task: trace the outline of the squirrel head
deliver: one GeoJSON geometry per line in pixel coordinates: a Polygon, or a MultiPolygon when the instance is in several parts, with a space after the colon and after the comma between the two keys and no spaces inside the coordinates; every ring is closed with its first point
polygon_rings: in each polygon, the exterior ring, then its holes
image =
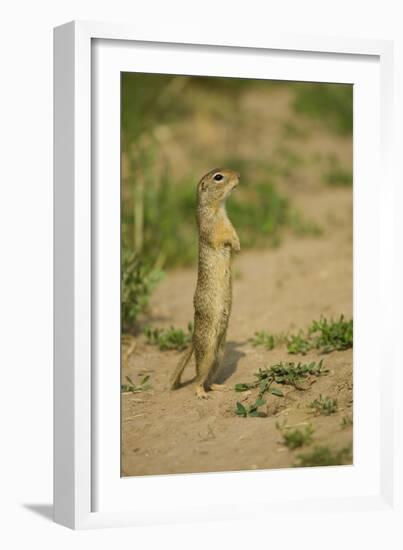
{"type": "Polygon", "coordinates": [[[202,177],[198,185],[198,201],[200,205],[207,206],[218,206],[225,202],[225,201],[235,187],[239,184],[240,174],[232,170],[218,168],[209,172],[202,177]]]}

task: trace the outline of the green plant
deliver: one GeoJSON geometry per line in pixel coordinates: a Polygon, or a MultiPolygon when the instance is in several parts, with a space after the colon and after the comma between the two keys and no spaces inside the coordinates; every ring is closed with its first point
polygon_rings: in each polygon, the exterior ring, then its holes
{"type": "Polygon", "coordinates": [[[259,388],[259,396],[270,390],[274,395],[283,396],[282,391],[276,388],[271,388],[271,384],[275,383],[283,385],[290,385],[298,389],[304,390],[305,388],[298,383],[310,376],[320,376],[330,372],[323,365],[323,360],[309,363],[280,362],[269,367],[261,368],[253,375],[258,379],[251,383],[239,383],[235,385],[235,391],[241,392],[256,388],[259,388]]]}
{"type": "Polygon", "coordinates": [[[307,389],[299,383],[310,376],[318,377],[328,373],[330,371],[323,366],[323,359],[318,362],[313,361],[309,363],[304,363],[300,362],[296,363],[292,362],[281,362],[270,367],[269,371],[275,379],[273,380],[279,384],[289,385],[301,390],[307,389]]]}
{"type": "Polygon", "coordinates": [[[290,139],[300,139],[304,138],[308,135],[307,134],[306,130],[300,127],[291,122],[287,121],[283,123],[282,131],[283,135],[287,140],[290,139]]]}
{"type": "Polygon", "coordinates": [[[303,336],[302,332],[297,334],[285,335],[281,334],[279,335],[271,334],[265,331],[255,332],[254,336],[251,340],[252,346],[262,346],[269,350],[271,350],[284,343],[286,344],[287,350],[290,354],[299,354],[306,355],[312,348],[311,342],[303,336]]]}
{"type": "Polygon", "coordinates": [[[353,420],[352,416],[348,415],[344,416],[343,416],[340,423],[341,428],[344,429],[351,427],[353,424],[353,420]]]}
{"type": "Polygon", "coordinates": [[[254,337],[250,339],[250,341],[254,347],[258,346],[262,346],[269,350],[273,349],[284,341],[285,336],[281,335],[274,335],[269,333],[265,331],[255,332],[254,337]]]}
{"type": "Polygon", "coordinates": [[[130,151],[129,176],[124,184],[126,196],[122,198],[122,230],[123,236],[139,254],[148,261],[150,265],[169,268],[194,262],[197,257],[197,231],[195,219],[196,197],[195,186],[189,184],[189,180],[176,180],[171,176],[167,166],[160,167],[156,159],[157,153],[152,153],[157,148],[152,139],[145,149],[138,152],[130,151]]]}
{"type": "Polygon", "coordinates": [[[285,197],[280,194],[272,178],[269,174],[263,172],[257,181],[252,185],[245,184],[239,187],[228,202],[227,207],[230,219],[236,228],[241,240],[243,248],[248,248],[265,245],[277,246],[279,242],[281,234],[281,229],[287,225],[288,216],[289,202],[285,197]]]}
{"type": "Polygon", "coordinates": [[[287,178],[291,177],[294,172],[296,168],[303,164],[303,159],[295,151],[288,148],[289,147],[279,146],[275,152],[277,161],[274,167],[277,173],[283,177],[287,178]]]}
{"type": "Polygon", "coordinates": [[[277,335],[263,331],[257,332],[251,340],[253,346],[263,346],[267,349],[272,349],[277,346],[285,343],[287,348],[288,353],[305,355],[313,349],[317,349],[322,353],[329,353],[336,350],[344,350],[353,347],[353,320],[345,321],[344,317],[342,314],[338,320],[328,319],[322,317],[317,321],[313,321],[306,331],[300,331],[294,334],[281,334],[277,335]]]}
{"type": "Polygon", "coordinates": [[[288,224],[294,233],[299,236],[311,236],[318,237],[323,235],[323,229],[315,222],[311,220],[305,218],[299,211],[294,209],[290,209],[288,216],[288,224]]]}
{"type": "MultiPolygon", "coordinates": [[[[323,367],[323,360],[318,363],[314,362],[307,364],[290,362],[286,363],[281,362],[266,368],[262,369],[255,373],[256,380],[250,383],[237,383],[234,388],[236,392],[244,392],[249,390],[258,389],[258,395],[257,400],[252,407],[259,403],[256,407],[257,408],[263,404],[263,398],[265,394],[271,394],[278,397],[285,397],[280,388],[273,386],[273,384],[284,385],[289,385],[301,390],[308,389],[300,384],[310,376],[320,376],[328,373],[328,370],[323,367]]],[[[240,416],[260,416],[256,414],[250,414],[241,403],[237,403],[237,408],[236,413],[240,416]]]]}
{"type": "Polygon", "coordinates": [[[302,332],[288,337],[287,348],[289,353],[298,353],[305,354],[312,349],[317,349],[322,353],[329,353],[336,350],[344,350],[353,347],[353,320],[345,321],[342,314],[338,320],[328,319],[321,317],[319,321],[313,321],[309,327],[305,337],[302,332]]]}
{"type": "Polygon", "coordinates": [[[182,350],[188,347],[192,339],[193,329],[192,323],[189,323],[186,331],[172,327],[165,329],[146,327],[144,331],[147,341],[149,344],[157,346],[161,350],[182,350]]]}
{"type": "Polygon", "coordinates": [[[123,150],[129,148],[132,143],[137,141],[145,132],[150,132],[157,124],[168,123],[188,113],[186,102],[177,100],[178,95],[185,89],[190,78],[185,76],[150,74],[126,72],[122,75],[121,88],[122,113],[121,120],[122,124],[123,150]]]}
{"type": "Polygon", "coordinates": [[[121,313],[122,329],[129,332],[134,326],[139,314],[145,310],[147,306],[151,292],[164,275],[161,271],[149,268],[145,262],[136,254],[123,247],[122,252],[121,277],[121,313]]]}
{"type": "Polygon", "coordinates": [[[312,349],[312,345],[310,341],[302,335],[302,333],[292,335],[288,336],[286,341],[287,345],[287,351],[291,354],[300,354],[305,355],[312,349]]]}
{"type": "Polygon", "coordinates": [[[328,416],[338,411],[338,404],[336,399],[332,399],[328,397],[325,398],[320,395],[319,394],[319,398],[317,398],[309,404],[310,409],[311,408],[315,415],[324,415],[328,416]]]}
{"type": "Polygon", "coordinates": [[[294,465],[294,467],[307,467],[326,466],[350,464],[352,460],[352,453],[350,445],[337,451],[333,451],[327,447],[320,446],[322,447],[315,447],[311,452],[304,454],[299,454],[297,457],[297,461],[294,465]]]}
{"type": "Polygon", "coordinates": [[[238,416],[246,418],[247,416],[254,417],[262,417],[267,415],[258,409],[266,404],[266,401],[260,398],[258,398],[254,403],[247,408],[241,403],[239,402],[236,403],[236,411],[235,411],[238,416]]]}
{"type": "Polygon", "coordinates": [[[285,425],[280,425],[277,421],[276,425],[277,429],[281,432],[283,438],[283,442],[286,447],[293,450],[302,446],[310,444],[312,441],[312,437],[315,430],[311,424],[309,424],[302,429],[297,428],[293,429],[285,425]]]}
{"type": "Polygon", "coordinates": [[[152,388],[151,384],[147,383],[149,379],[149,375],[144,376],[138,385],[134,384],[134,383],[130,377],[128,376],[125,377],[129,384],[122,384],[121,387],[121,391],[124,392],[139,393],[145,391],[146,391],[152,388]]]}
{"type": "Polygon", "coordinates": [[[342,314],[337,322],[330,318],[330,321],[323,317],[321,317],[319,321],[313,321],[308,331],[309,335],[313,342],[314,347],[321,350],[322,353],[328,353],[335,350],[344,350],[353,347],[353,320],[345,321],[342,314]]]}
{"type": "Polygon", "coordinates": [[[338,166],[335,166],[330,170],[323,175],[323,181],[328,185],[336,187],[351,186],[353,182],[353,176],[351,171],[338,166]]]}
{"type": "Polygon", "coordinates": [[[353,86],[349,84],[335,84],[301,83],[294,86],[295,96],[294,107],[297,112],[302,113],[316,120],[327,127],[334,132],[345,135],[351,135],[353,128],[353,86]]]}
{"type": "Polygon", "coordinates": [[[342,167],[337,157],[331,154],[328,159],[328,166],[327,170],[323,173],[322,178],[324,182],[328,185],[336,187],[351,186],[353,182],[353,175],[351,171],[342,167]]]}

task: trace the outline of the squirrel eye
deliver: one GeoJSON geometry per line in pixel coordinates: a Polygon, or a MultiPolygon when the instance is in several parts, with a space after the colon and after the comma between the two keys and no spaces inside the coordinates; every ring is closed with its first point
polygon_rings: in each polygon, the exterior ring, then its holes
{"type": "Polygon", "coordinates": [[[224,176],[221,174],[219,173],[215,175],[213,179],[216,181],[220,181],[222,180],[224,176]]]}

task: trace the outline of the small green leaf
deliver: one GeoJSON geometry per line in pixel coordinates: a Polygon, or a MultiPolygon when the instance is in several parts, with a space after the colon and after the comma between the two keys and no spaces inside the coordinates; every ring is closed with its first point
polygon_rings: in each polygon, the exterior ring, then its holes
{"type": "Polygon", "coordinates": [[[248,390],[250,386],[248,385],[250,384],[243,383],[239,383],[235,385],[235,391],[240,392],[242,392],[248,390]]]}
{"type": "Polygon", "coordinates": [[[259,390],[262,394],[263,393],[266,391],[269,381],[266,379],[262,381],[259,386],[259,390]]]}
{"type": "Polygon", "coordinates": [[[270,388],[270,393],[276,396],[280,397],[284,397],[284,395],[282,391],[276,388],[270,388]]]}
{"type": "Polygon", "coordinates": [[[247,411],[245,407],[239,402],[237,402],[236,405],[236,414],[240,416],[246,417],[247,415],[247,411]]]}

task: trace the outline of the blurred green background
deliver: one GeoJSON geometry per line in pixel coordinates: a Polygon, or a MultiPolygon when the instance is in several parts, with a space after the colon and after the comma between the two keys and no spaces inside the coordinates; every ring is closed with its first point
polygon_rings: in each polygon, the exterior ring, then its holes
{"type": "Polygon", "coordinates": [[[122,204],[122,324],[124,330],[133,330],[138,316],[146,307],[149,295],[164,273],[174,268],[197,265],[197,233],[195,221],[196,185],[203,174],[215,167],[227,167],[241,172],[241,184],[228,202],[228,213],[240,237],[242,250],[254,247],[280,246],[287,234],[320,238],[324,229],[315,218],[315,208],[309,207],[321,188],[350,186],[352,181],[353,90],[351,85],[254,80],[230,78],[123,73],[121,84],[122,204]]]}

